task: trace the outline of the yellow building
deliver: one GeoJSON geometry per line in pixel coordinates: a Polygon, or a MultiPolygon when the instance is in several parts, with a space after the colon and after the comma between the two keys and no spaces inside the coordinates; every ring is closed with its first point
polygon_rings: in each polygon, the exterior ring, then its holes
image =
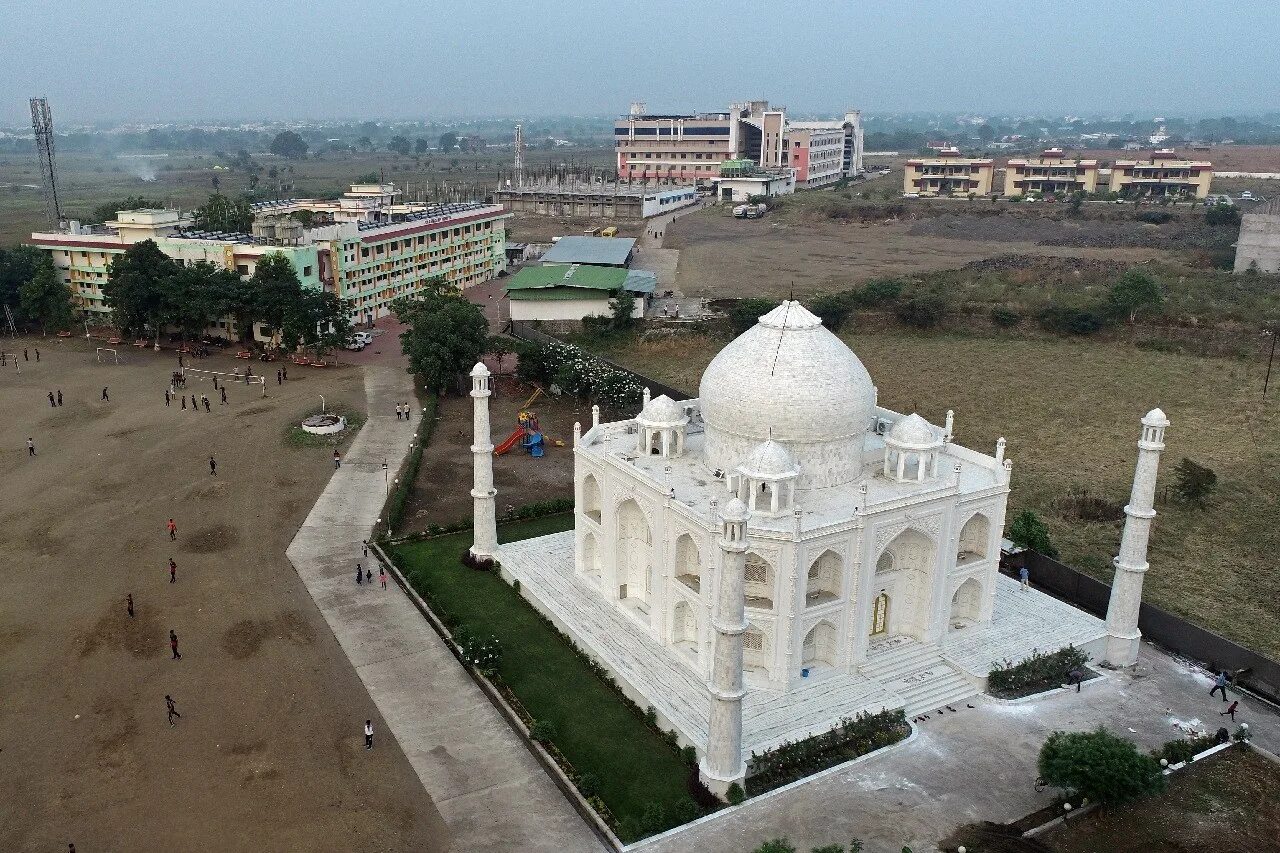
{"type": "Polygon", "coordinates": [[[1009,160],[1005,171],[1004,192],[1005,197],[1015,197],[1034,192],[1046,194],[1083,192],[1090,193],[1097,191],[1099,173],[1097,160],[1068,159],[1061,148],[1046,149],[1039,158],[1014,158],[1009,160]]]}
{"type": "Polygon", "coordinates": [[[992,192],[994,172],[994,160],[987,158],[968,158],[960,156],[957,147],[940,148],[936,156],[928,158],[914,158],[906,161],[904,176],[904,194],[965,196],[969,194],[986,195],[992,192]]]}
{"type": "Polygon", "coordinates": [[[1111,170],[1109,191],[1129,195],[1163,196],[1193,195],[1197,198],[1205,198],[1209,193],[1213,172],[1211,162],[1179,159],[1173,149],[1162,149],[1154,152],[1150,160],[1116,160],[1111,170]]]}

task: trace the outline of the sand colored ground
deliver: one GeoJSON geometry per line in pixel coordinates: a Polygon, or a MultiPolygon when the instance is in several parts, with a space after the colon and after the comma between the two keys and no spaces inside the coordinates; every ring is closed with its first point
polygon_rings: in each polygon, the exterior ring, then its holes
{"type": "MultiPolygon", "coordinates": [[[[229,407],[220,406],[209,382],[189,384],[215,401],[210,415],[163,406],[163,391],[174,358],[127,348],[124,365],[99,365],[82,341],[17,341],[40,348],[42,359],[0,369],[0,547],[6,563],[0,605],[0,762],[0,849],[105,851],[434,850],[448,844],[438,815],[395,742],[383,735],[371,753],[364,750],[360,730],[367,716],[385,736],[385,729],[359,680],[282,552],[332,471],[329,449],[286,450],[281,439],[285,425],[318,406],[321,392],[331,404],[364,407],[360,369],[290,370],[290,383],[261,392],[232,386],[229,407]],[[166,722],[164,694],[172,694],[183,717],[172,729],[166,722]],[[171,628],[178,632],[182,661],[171,661],[166,638],[171,628]],[[163,527],[170,515],[178,522],[178,540],[171,545],[163,527]],[[44,394],[60,389],[65,406],[52,410],[44,394]],[[123,597],[133,593],[137,617],[127,617],[123,597]],[[178,583],[167,582],[170,555],[178,564],[178,583]],[[27,457],[26,437],[37,442],[38,457],[27,457]],[[218,476],[209,476],[208,455],[218,458],[218,476]],[[102,386],[110,386],[110,403],[100,401],[102,386]]],[[[229,370],[238,362],[220,357],[198,365],[229,370]]]]}

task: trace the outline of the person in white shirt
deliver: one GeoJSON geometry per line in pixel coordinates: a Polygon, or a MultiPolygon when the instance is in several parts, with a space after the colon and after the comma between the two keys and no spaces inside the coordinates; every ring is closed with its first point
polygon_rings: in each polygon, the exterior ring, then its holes
{"type": "Polygon", "coordinates": [[[372,749],[373,741],[373,733],[374,731],[371,720],[366,720],[364,728],[365,745],[366,749],[372,749]]]}

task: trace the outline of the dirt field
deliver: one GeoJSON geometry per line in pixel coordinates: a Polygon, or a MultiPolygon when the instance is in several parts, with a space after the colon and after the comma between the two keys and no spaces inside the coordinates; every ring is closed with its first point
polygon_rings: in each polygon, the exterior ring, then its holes
{"type": "MultiPolygon", "coordinates": [[[[472,480],[472,403],[470,398],[451,396],[440,400],[434,432],[423,456],[421,468],[402,523],[405,533],[424,531],[428,525],[454,523],[472,516],[471,484],[472,480]]],[[[530,502],[573,497],[572,429],[575,421],[584,422],[584,430],[590,427],[591,415],[589,406],[582,406],[575,400],[549,398],[543,394],[529,408],[537,414],[548,445],[545,455],[537,460],[517,447],[494,459],[494,474],[499,516],[530,502]],[[563,448],[553,445],[556,439],[564,442],[563,448]]],[[[493,443],[498,446],[516,427],[518,411],[534,390],[509,377],[499,377],[489,404],[493,443]]]]}
{"type": "MultiPolygon", "coordinates": [[[[285,424],[315,408],[320,392],[331,402],[363,409],[362,373],[356,368],[322,372],[294,369],[285,387],[269,386],[266,400],[242,385],[229,388],[230,406],[220,406],[210,384],[190,381],[187,389],[211,394],[213,413],[185,411],[162,401],[173,355],[121,350],[125,365],[99,365],[82,341],[18,340],[17,344],[40,348],[42,359],[0,369],[0,480],[4,485],[0,532],[6,566],[0,606],[0,740],[4,770],[0,784],[0,850],[62,851],[70,841],[81,851],[433,850],[446,844],[444,825],[397,745],[384,736],[371,753],[362,748],[361,726],[368,716],[386,733],[364,689],[283,552],[332,470],[327,449],[287,450],[281,442],[285,424]],[[164,695],[172,695],[182,719],[167,725],[164,695]],[[183,659],[170,660],[168,630],[176,630],[183,659]],[[51,410],[45,395],[60,390],[65,404],[51,410]],[[172,545],[163,527],[171,515],[179,527],[172,545]],[[167,581],[169,557],[177,562],[177,584],[167,581]],[[125,595],[132,593],[137,616],[126,615],[125,595]],[[38,456],[28,457],[26,437],[34,437],[38,456]],[[217,477],[209,476],[208,455],[218,459],[217,477]]],[[[234,359],[213,358],[198,365],[230,370],[234,359]]]]}
{"type": "Polygon", "coordinates": [[[1130,263],[1167,256],[1158,250],[1139,248],[1103,249],[1041,246],[1028,239],[984,240],[915,235],[916,221],[895,221],[871,224],[819,222],[791,225],[774,218],[743,220],[724,215],[724,208],[716,207],[675,220],[668,229],[664,246],[681,250],[678,268],[678,288],[687,296],[713,298],[785,295],[793,290],[798,295],[847,289],[872,278],[957,267],[970,261],[1006,254],[1021,254],[1114,259],[1130,263]]]}
{"type": "MultiPolygon", "coordinates": [[[[1280,434],[1274,412],[1277,390],[1273,374],[1270,409],[1259,406],[1266,353],[1243,360],[1198,357],[1140,350],[1124,344],[1048,338],[859,331],[842,335],[865,364],[879,389],[881,404],[903,413],[917,411],[937,424],[954,408],[959,442],[991,453],[999,436],[1005,436],[1014,466],[1009,516],[1026,507],[1042,514],[1065,561],[1109,582],[1120,536],[1122,513],[1132,481],[1139,416],[1160,405],[1172,420],[1161,470],[1162,491],[1174,482],[1173,469],[1185,456],[1216,471],[1219,486],[1207,509],[1199,510],[1161,499],[1151,541],[1151,569],[1145,580],[1146,599],[1270,656],[1280,655],[1280,574],[1270,570],[1280,543],[1276,496],[1280,491],[1280,434]],[[1114,520],[1086,522],[1071,514],[1071,493],[1085,492],[1115,505],[1114,520]]],[[[696,394],[701,371],[726,342],[697,335],[612,348],[606,354],[648,376],[696,394]]]]}
{"type": "Polygon", "coordinates": [[[579,235],[583,234],[586,229],[616,226],[620,237],[639,237],[643,229],[643,223],[635,221],[604,219],[599,218],[546,216],[526,213],[515,213],[507,223],[507,238],[513,242],[551,243],[553,237],[579,235]]]}

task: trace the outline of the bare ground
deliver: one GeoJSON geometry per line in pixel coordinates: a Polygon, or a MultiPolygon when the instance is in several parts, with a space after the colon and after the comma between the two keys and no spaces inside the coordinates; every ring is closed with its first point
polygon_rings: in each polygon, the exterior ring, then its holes
{"type": "MultiPolygon", "coordinates": [[[[329,402],[364,408],[360,370],[292,371],[288,384],[269,387],[266,400],[238,385],[229,389],[230,406],[195,413],[162,403],[172,355],[128,350],[122,366],[99,364],[81,341],[17,341],[41,349],[42,358],[0,371],[0,461],[0,541],[6,564],[0,601],[0,741],[5,772],[0,779],[0,850],[60,850],[73,841],[81,851],[443,850],[445,827],[397,745],[384,737],[373,752],[364,751],[360,729],[367,716],[385,731],[363,687],[283,553],[331,471],[327,449],[291,450],[282,445],[284,423],[323,393],[329,402]],[[166,721],[164,695],[171,694],[182,717],[173,728],[166,721]],[[180,638],[181,661],[171,661],[166,637],[172,628],[180,638]],[[178,524],[178,540],[170,544],[163,525],[171,515],[178,524]],[[44,394],[62,390],[65,406],[51,410],[44,394]],[[177,561],[177,584],[168,583],[168,558],[177,561]],[[27,457],[26,437],[34,437],[39,456],[27,457]],[[123,600],[134,596],[136,616],[129,619],[123,600]],[[218,476],[209,476],[208,455],[218,459],[218,476]],[[110,386],[111,403],[100,402],[102,385],[110,386]]],[[[214,358],[199,365],[230,371],[233,360],[214,358]]]]}
{"type": "Polygon", "coordinates": [[[743,221],[724,214],[724,208],[716,207],[675,220],[668,229],[665,246],[680,250],[678,281],[680,291],[689,296],[715,299],[789,294],[803,295],[847,289],[872,278],[954,268],[975,260],[1008,254],[1110,259],[1130,263],[1168,256],[1157,249],[1133,247],[1110,249],[1039,245],[1027,237],[980,239],[966,231],[962,238],[916,235],[917,222],[896,220],[873,223],[808,222],[793,225],[776,218],[743,221]]]}

